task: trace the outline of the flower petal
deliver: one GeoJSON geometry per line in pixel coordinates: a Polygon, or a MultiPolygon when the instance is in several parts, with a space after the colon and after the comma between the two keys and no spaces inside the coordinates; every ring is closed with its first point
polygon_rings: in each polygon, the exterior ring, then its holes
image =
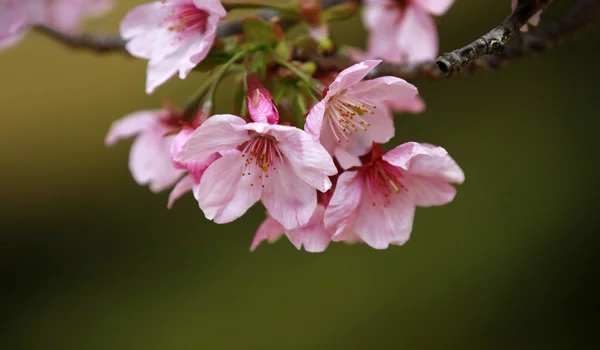
{"type": "Polygon", "coordinates": [[[226,16],[227,13],[220,0],[193,0],[194,5],[199,9],[203,9],[222,18],[226,16]]]}
{"type": "Polygon", "coordinates": [[[413,85],[400,78],[388,76],[378,78],[360,82],[348,89],[347,94],[368,101],[402,101],[411,99],[418,95],[418,89],[413,85]]]}
{"type": "Polygon", "coordinates": [[[380,63],[381,63],[381,60],[368,60],[353,65],[347,68],[340,72],[334,81],[329,87],[329,91],[327,93],[328,96],[332,96],[356,84],[364,79],[370,71],[380,63]]]}
{"type": "Polygon", "coordinates": [[[433,15],[438,16],[443,15],[449,8],[454,2],[454,0],[417,0],[416,3],[425,10],[433,15]]]}
{"type": "Polygon", "coordinates": [[[391,198],[389,204],[383,207],[380,205],[373,205],[374,201],[373,194],[366,191],[369,194],[365,194],[357,210],[356,221],[354,227],[354,232],[364,241],[370,246],[376,249],[387,249],[390,244],[398,245],[402,245],[409,239],[412,228],[415,210],[415,206],[411,201],[411,197],[404,193],[397,194],[391,198]]]}
{"type": "Polygon", "coordinates": [[[345,148],[349,153],[355,156],[359,156],[363,155],[369,151],[373,142],[381,143],[385,143],[392,139],[395,133],[395,129],[392,115],[388,108],[382,105],[382,108],[378,108],[374,110],[373,114],[365,113],[361,118],[367,123],[371,125],[366,128],[366,131],[361,130],[348,137],[347,141],[342,141],[340,146],[345,148]]]}
{"type": "Polygon", "coordinates": [[[426,107],[424,102],[422,98],[418,95],[417,95],[412,98],[405,100],[400,100],[386,101],[386,105],[390,108],[395,112],[407,112],[416,114],[420,113],[424,111],[426,107]]]}
{"type": "Polygon", "coordinates": [[[207,219],[213,220],[217,223],[228,223],[240,217],[253,205],[261,198],[261,187],[254,184],[252,184],[253,178],[246,176],[242,176],[242,170],[244,162],[240,152],[226,155],[212,163],[205,172],[196,191],[195,196],[207,219]]]}
{"type": "Polygon", "coordinates": [[[322,252],[327,248],[332,236],[332,231],[326,229],[324,225],[324,209],[323,205],[318,205],[308,223],[296,229],[288,230],[286,234],[291,242],[300,250],[303,245],[306,252],[322,252]]]}
{"type": "Polygon", "coordinates": [[[223,115],[215,115],[211,117],[195,130],[186,143],[184,143],[179,153],[174,160],[178,162],[184,162],[196,160],[203,158],[217,152],[226,151],[233,149],[250,139],[247,131],[236,127],[247,124],[242,118],[232,115],[225,114],[223,115]]]}
{"type": "Polygon", "coordinates": [[[337,174],[337,170],[330,155],[323,147],[323,146],[313,139],[306,133],[300,129],[287,126],[274,125],[270,132],[279,142],[277,146],[280,151],[284,156],[295,173],[299,178],[321,192],[325,192],[331,188],[331,182],[328,177],[337,174]]]}
{"type": "Polygon", "coordinates": [[[435,147],[414,142],[406,142],[385,153],[382,157],[384,161],[408,171],[412,161],[416,156],[423,155],[433,157],[443,157],[447,155],[446,150],[440,147],[435,147]]]}
{"type": "Polygon", "coordinates": [[[438,43],[437,30],[432,18],[420,8],[414,6],[410,6],[406,8],[403,19],[397,29],[396,43],[405,55],[408,62],[411,63],[433,60],[437,57],[438,51],[438,43]]]}
{"type": "Polygon", "coordinates": [[[401,145],[383,155],[383,160],[393,165],[398,166],[410,172],[413,176],[428,177],[434,179],[440,182],[447,182],[460,184],[464,182],[465,178],[464,172],[448,154],[445,149],[427,144],[419,144],[411,142],[401,145]]]}
{"type": "Polygon", "coordinates": [[[192,191],[193,187],[196,185],[192,176],[188,175],[180,180],[175,186],[171,192],[168,199],[168,208],[171,209],[174,204],[174,202],[186,193],[192,191]]]}
{"type": "Polygon", "coordinates": [[[307,223],[311,217],[317,205],[317,197],[315,189],[310,185],[298,177],[287,160],[285,160],[276,165],[276,173],[271,176],[268,182],[265,182],[265,187],[263,191],[262,202],[272,217],[278,221],[287,229],[294,229],[307,223]]]}
{"type": "Polygon", "coordinates": [[[357,171],[346,171],[339,176],[335,190],[324,215],[324,221],[325,227],[336,233],[334,237],[345,231],[350,225],[358,207],[362,199],[362,195],[364,183],[362,179],[357,171]]]}
{"type": "Polygon", "coordinates": [[[352,167],[363,165],[358,157],[351,154],[345,149],[341,147],[336,147],[334,153],[335,157],[342,169],[346,170],[352,167]]]}
{"type": "Polygon", "coordinates": [[[329,100],[328,96],[321,101],[313,106],[310,110],[307,116],[305,123],[304,130],[316,140],[319,140],[323,124],[324,115],[327,104],[329,100]]]}
{"type": "Polygon", "coordinates": [[[407,188],[408,193],[412,198],[414,203],[418,206],[426,207],[431,206],[437,206],[444,205],[452,201],[456,195],[456,189],[446,181],[444,179],[440,179],[427,177],[420,177],[407,174],[402,180],[403,185],[407,188]]]}
{"type": "Polygon", "coordinates": [[[254,251],[260,243],[266,240],[270,243],[277,241],[284,233],[284,229],[282,225],[276,220],[268,216],[259,226],[251,244],[250,251],[254,251]]]}
{"type": "Polygon", "coordinates": [[[108,146],[113,146],[120,140],[132,137],[158,123],[158,120],[166,113],[162,110],[153,110],[151,111],[141,111],[130,114],[114,122],[113,122],[105,139],[105,144],[108,146]]]}

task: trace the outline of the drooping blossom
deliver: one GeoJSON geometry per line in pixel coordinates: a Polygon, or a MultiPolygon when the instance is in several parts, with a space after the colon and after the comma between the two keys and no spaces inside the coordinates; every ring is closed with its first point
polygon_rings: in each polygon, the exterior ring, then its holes
{"type": "Polygon", "coordinates": [[[64,32],[72,32],[78,29],[82,21],[87,18],[102,15],[112,7],[113,0],[0,0],[0,48],[14,44],[20,40],[31,26],[42,25],[64,32]]]}
{"type": "Polygon", "coordinates": [[[292,229],[307,223],[315,210],[317,203],[317,195],[315,189],[324,192],[332,186],[328,176],[336,174],[336,169],[331,158],[322,146],[303,131],[295,127],[272,124],[258,121],[248,123],[242,118],[232,115],[215,115],[210,118],[195,131],[184,145],[176,160],[185,162],[200,159],[216,152],[228,152],[208,167],[201,180],[196,197],[207,218],[219,223],[231,222],[245,213],[254,203],[261,200],[273,218],[280,222],[287,229],[292,229]]]}
{"type": "MultiPolygon", "coordinates": [[[[176,200],[189,191],[196,193],[202,177],[208,166],[221,157],[219,153],[214,153],[202,158],[185,162],[180,162],[173,160],[173,164],[176,169],[180,169],[186,171],[187,173],[174,187],[169,196],[168,207],[171,208],[176,200]]],[[[181,151],[183,145],[189,138],[196,129],[197,128],[186,124],[179,132],[172,141],[170,150],[171,158],[174,159],[181,151]]]]}
{"type": "Polygon", "coordinates": [[[111,127],[106,137],[105,142],[107,146],[112,146],[122,139],[136,137],[131,147],[129,161],[129,168],[134,179],[139,185],[148,185],[151,191],[157,193],[173,186],[184,173],[184,171],[175,167],[171,158],[171,145],[176,136],[168,134],[180,126],[177,118],[172,112],[165,110],[155,110],[153,111],[142,111],[134,113],[114,122],[111,127]]]}
{"type": "Polygon", "coordinates": [[[122,21],[120,26],[121,36],[128,41],[126,48],[133,56],[149,60],[147,73],[146,92],[151,93],[159,86],[179,72],[179,78],[184,79],[189,72],[207,56],[215,40],[217,25],[220,20],[226,16],[226,12],[219,0],[162,0],[140,5],[130,11],[122,21]]]}
{"type": "Polygon", "coordinates": [[[366,4],[363,14],[363,20],[369,32],[369,36],[367,45],[368,57],[377,58],[396,63],[413,63],[435,59],[438,53],[438,39],[436,27],[431,15],[438,16],[443,15],[455,0],[366,0],[366,4]]]}
{"type": "Polygon", "coordinates": [[[387,104],[391,102],[398,103],[412,99],[417,95],[417,88],[400,78],[388,76],[363,81],[369,72],[382,61],[376,60],[369,60],[354,65],[342,71],[326,90],[325,97],[311,109],[306,119],[305,130],[316,139],[320,141],[330,154],[334,153],[336,147],[342,147],[352,154],[358,156],[367,152],[373,142],[384,143],[390,140],[394,135],[394,126],[391,112],[387,104]]]}
{"type": "MultiPolygon", "coordinates": [[[[528,23],[534,27],[538,25],[541,19],[542,10],[540,10],[531,17],[528,21],[528,23]]],[[[511,0],[511,5],[512,11],[516,11],[514,10],[516,9],[518,4],[518,0],[511,0]]],[[[519,29],[523,32],[528,32],[529,28],[527,24],[525,24],[519,29]]]]}
{"type": "Polygon", "coordinates": [[[332,241],[351,241],[362,240],[375,249],[385,249],[390,245],[402,245],[409,239],[412,229],[415,206],[434,206],[446,204],[454,199],[457,190],[449,183],[461,184],[464,180],[464,173],[443,148],[411,142],[403,144],[384,154],[380,146],[374,144],[370,161],[363,165],[351,168],[340,175],[337,181],[336,188],[325,213],[325,226],[335,232],[332,241]]]}
{"type": "Polygon", "coordinates": [[[308,252],[323,252],[327,247],[334,232],[325,228],[324,223],[324,216],[325,208],[322,204],[318,204],[313,214],[307,223],[295,229],[287,230],[276,220],[267,213],[267,218],[261,224],[258,229],[249,250],[254,251],[259,244],[265,240],[272,243],[285,234],[293,245],[299,250],[303,247],[308,252]]]}

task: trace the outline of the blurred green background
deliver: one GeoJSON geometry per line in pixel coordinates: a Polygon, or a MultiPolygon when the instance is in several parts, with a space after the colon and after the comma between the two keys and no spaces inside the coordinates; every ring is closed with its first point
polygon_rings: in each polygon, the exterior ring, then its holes
{"type": "MultiPolygon", "coordinates": [[[[174,79],[151,96],[144,95],[145,62],[117,55],[102,56],[67,48],[31,32],[21,45],[0,53],[0,138],[1,142],[0,205],[0,349],[570,349],[592,348],[596,339],[596,280],[598,169],[598,91],[597,48],[600,32],[597,28],[549,53],[513,63],[499,72],[481,72],[471,77],[434,81],[414,81],[427,101],[428,110],[420,116],[400,116],[397,120],[397,138],[444,145],[464,169],[467,179],[454,202],[444,207],[418,209],[412,238],[406,245],[379,252],[363,245],[332,244],[323,255],[297,251],[285,238],[273,245],[263,244],[252,254],[248,250],[254,231],[264,215],[259,206],[235,223],[219,226],[206,221],[190,194],[178,202],[172,211],[166,209],[167,193],[155,195],[135,184],[127,169],[129,141],[107,149],[102,142],[111,122],[133,111],[158,107],[168,98],[181,106],[203,80],[196,74],[184,81],[174,79]]],[[[451,50],[474,39],[509,14],[509,1],[488,2],[461,0],[438,22],[442,50],[451,50]]],[[[359,17],[336,25],[333,32],[339,41],[362,46],[364,39],[359,17]]],[[[89,30],[116,32],[119,20],[137,1],[120,1],[112,15],[88,25],[89,30]]],[[[219,109],[228,110],[228,93],[221,93],[219,109]]]]}

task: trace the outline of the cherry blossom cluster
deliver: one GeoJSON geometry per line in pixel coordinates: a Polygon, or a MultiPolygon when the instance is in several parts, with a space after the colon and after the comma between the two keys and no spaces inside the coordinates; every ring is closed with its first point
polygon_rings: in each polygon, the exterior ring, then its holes
{"type": "MultiPolygon", "coordinates": [[[[398,63],[412,63],[435,59],[438,52],[438,38],[433,16],[444,15],[454,0],[364,0],[362,10],[364,24],[369,33],[366,52],[351,48],[345,49],[357,63],[334,74],[320,74],[311,63],[294,61],[294,54],[300,50],[326,51],[332,48],[327,21],[342,10],[329,14],[302,1],[299,6],[287,6],[282,13],[296,12],[303,21],[304,35],[292,37],[276,22],[249,15],[242,22],[243,35],[219,35],[219,27],[236,8],[215,0],[162,0],[140,5],[131,10],[121,22],[120,31],[130,55],[147,60],[146,92],[150,94],[174,76],[184,79],[195,71],[208,72],[204,83],[187,106],[135,112],[113,123],[106,137],[106,144],[112,146],[120,140],[134,137],[129,159],[129,168],[135,181],[156,193],[170,189],[168,208],[190,191],[207,219],[222,224],[237,220],[259,201],[266,210],[266,218],[259,227],[251,245],[252,251],[264,240],[272,242],[285,234],[296,248],[312,252],[323,252],[331,242],[363,242],[376,249],[404,244],[410,237],[416,207],[439,206],[451,202],[457,193],[454,185],[464,182],[464,173],[444,148],[425,143],[405,142],[385,152],[382,146],[395,136],[393,112],[420,113],[426,107],[416,87],[402,79],[391,76],[367,79],[383,60],[398,63]],[[214,114],[215,90],[226,76],[233,76],[238,86],[229,114],[214,114]]],[[[0,47],[16,43],[29,29],[44,26],[67,32],[74,32],[85,18],[105,12],[112,5],[110,0],[0,0],[0,47]]]]}

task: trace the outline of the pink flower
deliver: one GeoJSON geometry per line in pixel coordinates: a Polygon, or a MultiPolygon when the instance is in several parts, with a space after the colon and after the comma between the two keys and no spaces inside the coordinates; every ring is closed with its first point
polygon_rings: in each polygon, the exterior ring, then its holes
{"type": "Polygon", "coordinates": [[[265,240],[272,243],[279,239],[284,233],[295,247],[299,250],[303,247],[308,252],[323,252],[327,247],[331,239],[333,232],[325,228],[323,221],[325,209],[322,204],[318,204],[316,209],[310,219],[307,223],[295,229],[287,230],[276,220],[271,217],[267,211],[267,217],[259,227],[249,250],[254,251],[259,244],[265,240]]]}
{"type": "Polygon", "coordinates": [[[196,196],[200,206],[207,218],[218,223],[228,223],[238,218],[260,199],[271,215],[287,229],[292,229],[306,224],[314,213],[317,203],[316,189],[322,192],[326,191],[332,186],[328,176],[338,173],[331,158],[322,146],[303,131],[294,127],[257,122],[248,123],[242,118],[232,115],[215,115],[202,124],[190,137],[175,160],[182,162],[198,160],[217,152],[222,152],[223,156],[210,165],[202,177],[196,196]]]}
{"type": "Polygon", "coordinates": [[[269,91],[262,85],[257,74],[250,74],[247,78],[248,93],[246,99],[247,110],[253,121],[257,122],[273,124],[277,124],[279,120],[279,113],[273,101],[273,98],[269,91]]]}
{"type": "Polygon", "coordinates": [[[103,14],[112,7],[112,0],[0,0],[0,48],[11,45],[19,41],[25,34],[28,28],[35,25],[42,25],[66,32],[71,32],[76,31],[84,18],[92,16],[97,16],[103,14]]]}
{"type": "MultiPolygon", "coordinates": [[[[541,15],[543,11],[540,10],[529,19],[528,22],[533,26],[537,26],[539,23],[541,19],[541,15]]],[[[513,12],[516,9],[518,4],[518,0],[511,0],[511,7],[513,12]]],[[[523,32],[527,32],[529,28],[527,24],[525,24],[519,29],[523,32]]]]}
{"type": "Polygon", "coordinates": [[[126,48],[134,56],[149,60],[147,75],[146,91],[149,95],[154,89],[168,80],[178,72],[181,79],[185,78],[189,72],[207,56],[215,39],[218,21],[226,16],[226,12],[219,0],[164,0],[141,5],[131,10],[121,22],[121,36],[128,41],[126,48]]]}
{"type": "MultiPolygon", "coordinates": [[[[182,178],[174,187],[169,196],[168,208],[172,208],[174,202],[186,193],[190,191],[197,192],[202,177],[207,168],[215,161],[220,158],[220,153],[214,153],[200,159],[186,162],[181,162],[173,161],[173,164],[176,169],[180,169],[186,171],[187,175],[182,178]]],[[[189,126],[184,126],[175,137],[172,142],[170,150],[171,158],[174,159],[181,151],[183,145],[189,138],[196,129],[196,128],[189,126]]]]}
{"type": "Polygon", "coordinates": [[[114,122],[111,127],[106,137],[105,142],[107,146],[112,146],[122,139],[137,136],[130,150],[129,168],[135,181],[140,185],[148,185],[154,193],[160,192],[174,185],[184,172],[174,166],[171,159],[170,148],[175,136],[164,136],[179,127],[177,118],[170,112],[162,110],[142,111],[134,113],[114,122]]]}
{"type": "Polygon", "coordinates": [[[396,63],[417,62],[435,59],[438,52],[438,40],[436,27],[431,15],[438,16],[444,14],[455,0],[367,0],[363,16],[363,20],[369,32],[368,47],[369,57],[377,58],[396,63]]]}
{"type": "Polygon", "coordinates": [[[456,190],[450,183],[461,183],[465,180],[463,172],[443,148],[410,142],[403,144],[384,154],[379,145],[374,145],[370,162],[358,167],[351,168],[340,175],[333,195],[325,213],[325,226],[335,232],[332,241],[355,241],[359,239],[376,249],[385,249],[390,245],[403,245],[409,238],[412,228],[415,206],[430,206],[447,204],[455,198],[456,190]]]}
{"type": "Polygon", "coordinates": [[[388,76],[371,80],[363,81],[366,75],[382,61],[376,60],[369,60],[354,65],[339,73],[334,82],[330,84],[323,99],[311,109],[306,119],[305,130],[316,139],[320,141],[330,154],[334,153],[336,147],[342,147],[352,154],[358,156],[366,153],[374,142],[383,143],[389,141],[394,135],[394,126],[391,112],[386,104],[392,101],[398,103],[412,99],[417,95],[417,88],[400,78],[388,76]]]}

